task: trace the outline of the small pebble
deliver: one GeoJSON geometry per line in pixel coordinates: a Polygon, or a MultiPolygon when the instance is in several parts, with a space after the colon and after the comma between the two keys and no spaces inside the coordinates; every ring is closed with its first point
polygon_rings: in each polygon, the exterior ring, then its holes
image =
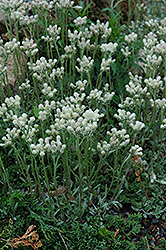
{"type": "Polygon", "coordinates": [[[160,233],[159,230],[156,234],[156,236],[160,236],[160,233]]]}
{"type": "Polygon", "coordinates": [[[139,240],[140,241],[142,242],[143,238],[144,237],[140,237],[139,240]]]}
{"type": "Polygon", "coordinates": [[[150,243],[151,246],[155,246],[155,244],[154,240],[151,240],[150,243]]]}
{"type": "Polygon", "coordinates": [[[152,223],[155,224],[159,223],[159,220],[158,219],[154,219],[153,218],[152,223]]]}

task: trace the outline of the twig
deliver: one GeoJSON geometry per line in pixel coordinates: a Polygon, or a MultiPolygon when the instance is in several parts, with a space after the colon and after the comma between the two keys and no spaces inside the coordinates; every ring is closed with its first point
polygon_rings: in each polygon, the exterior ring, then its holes
{"type": "Polygon", "coordinates": [[[147,249],[151,249],[150,248],[146,235],[145,238],[147,241],[147,249]]]}
{"type": "Polygon", "coordinates": [[[66,244],[64,239],[63,238],[61,233],[59,231],[59,234],[64,244],[66,249],[69,250],[66,244]]]}

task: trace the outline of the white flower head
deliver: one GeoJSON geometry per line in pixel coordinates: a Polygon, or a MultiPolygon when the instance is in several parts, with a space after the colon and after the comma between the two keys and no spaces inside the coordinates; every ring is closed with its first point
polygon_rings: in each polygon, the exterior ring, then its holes
{"type": "Polygon", "coordinates": [[[87,57],[84,55],[82,59],[82,60],[79,58],[77,58],[78,63],[79,61],[80,67],[79,69],[76,65],[76,67],[77,71],[81,73],[85,73],[84,72],[88,73],[92,67],[94,62],[93,58],[92,60],[91,57],[87,57]]]}
{"type": "Polygon", "coordinates": [[[145,126],[145,124],[141,122],[137,121],[134,123],[136,124],[132,123],[129,124],[132,129],[137,132],[142,130],[145,126]]]}
{"type": "Polygon", "coordinates": [[[137,39],[138,35],[136,33],[132,32],[131,34],[125,36],[125,41],[128,43],[134,43],[137,39]]]}
{"type": "Polygon", "coordinates": [[[142,149],[143,151],[142,147],[141,147],[137,145],[133,146],[132,146],[130,150],[130,154],[133,155],[140,155],[141,157],[142,153],[142,149]]]}

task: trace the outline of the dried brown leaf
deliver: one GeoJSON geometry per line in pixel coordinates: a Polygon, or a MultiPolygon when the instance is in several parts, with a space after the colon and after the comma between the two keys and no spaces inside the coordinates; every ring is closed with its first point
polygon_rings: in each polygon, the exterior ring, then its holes
{"type": "Polygon", "coordinates": [[[17,247],[21,245],[24,246],[30,246],[34,249],[37,249],[42,246],[42,244],[40,240],[39,241],[39,236],[37,232],[38,231],[31,231],[37,226],[32,225],[30,226],[29,227],[25,233],[22,237],[14,238],[13,239],[9,241],[9,245],[13,248],[19,248],[17,247]]]}
{"type": "MultiPolygon", "coordinates": [[[[60,194],[62,194],[66,192],[66,188],[63,186],[62,186],[58,188],[57,187],[57,192],[56,191],[51,191],[52,193],[53,198],[55,196],[57,196],[57,193],[58,191],[58,196],[60,194]]],[[[48,195],[48,192],[45,193],[48,195]]]]}

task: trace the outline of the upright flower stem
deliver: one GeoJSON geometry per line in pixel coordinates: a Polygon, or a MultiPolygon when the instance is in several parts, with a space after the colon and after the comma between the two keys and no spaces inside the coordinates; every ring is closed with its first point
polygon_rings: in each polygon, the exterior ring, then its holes
{"type": "Polygon", "coordinates": [[[79,138],[77,138],[76,141],[76,147],[78,158],[78,162],[79,178],[79,204],[80,216],[80,220],[82,216],[82,198],[83,194],[82,181],[83,176],[82,167],[81,150],[80,152],[79,138]]]}
{"type": "MultiPolygon", "coordinates": [[[[162,144],[163,134],[163,130],[162,128],[160,132],[161,134],[160,141],[160,145],[157,157],[157,166],[156,167],[158,173],[160,170],[158,166],[159,166],[160,152],[161,154],[162,144]]],[[[159,139],[158,142],[159,144],[159,139]]]]}
{"type": "Polygon", "coordinates": [[[49,202],[51,217],[53,220],[54,216],[53,218],[53,213],[52,204],[53,206],[52,196],[50,190],[51,192],[50,187],[50,186],[47,173],[45,164],[44,163],[44,157],[41,157],[42,166],[44,173],[45,178],[46,186],[48,193],[49,198],[49,202]]]}
{"type": "Polygon", "coordinates": [[[44,200],[43,192],[40,180],[39,169],[38,168],[36,158],[35,161],[35,169],[37,177],[39,188],[39,192],[41,196],[44,203],[45,203],[45,198],[44,200]]]}
{"type": "MultiPolygon", "coordinates": [[[[166,78],[166,54],[164,57],[164,66],[165,76],[166,78]]],[[[165,81],[164,89],[163,96],[165,99],[166,97],[166,79],[165,81]]],[[[165,5],[166,7],[166,4],[165,5]]]]}
{"type": "Polygon", "coordinates": [[[3,162],[1,156],[0,157],[0,174],[2,179],[3,185],[3,186],[5,193],[7,192],[7,188],[6,183],[7,179],[6,181],[5,178],[3,174],[4,171],[2,170],[4,169],[3,162]]]}
{"type": "Polygon", "coordinates": [[[31,149],[29,144],[28,146],[29,150],[31,159],[31,165],[32,173],[34,177],[35,183],[35,193],[37,193],[37,187],[38,183],[37,178],[35,172],[34,166],[34,162],[35,160],[33,155],[32,154],[31,149]]]}
{"type": "MultiPolygon", "coordinates": [[[[114,200],[115,196],[118,196],[116,194],[118,190],[119,188],[119,190],[118,194],[120,192],[120,188],[123,186],[118,184],[120,183],[120,181],[121,173],[125,163],[130,159],[131,155],[130,153],[126,159],[125,158],[120,168],[118,175],[118,180],[116,186],[116,188],[112,197],[111,200],[112,202],[114,200]]],[[[122,184],[123,182],[123,178],[121,183],[122,184]]]]}
{"type": "Polygon", "coordinates": [[[129,26],[131,18],[131,0],[128,0],[128,26],[129,26]]]}
{"type": "Polygon", "coordinates": [[[64,39],[65,25],[64,21],[65,19],[65,15],[63,11],[62,12],[62,47],[64,48],[65,43],[64,39]]]}
{"type": "MultiPolygon", "coordinates": [[[[67,150],[65,150],[63,155],[64,163],[63,162],[64,166],[64,183],[69,192],[69,195],[71,195],[71,183],[70,178],[71,172],[70,174],[70,169],[68,161],[68,154],[67,150]]],[[[65,134],[63,134],[63,143],[66,144],[66,141],[65,134]]]]}
{"type": "Polygon", "coordinates": [[[53,176],[55,188],[57,199],[59,208],[61,212],[62,218],[64,221],[64,213],[62,209],[62,205],[61,207],[58,191],[58,187],[56,177],[57,179],[57,175],[56,172],[57,174],[58,163],[60,156],[59,154],[57,157],[55,162],[55,155],[52,155],[53,164],[54,168],[54,176],[53,176]]]}
{"type": "Polygon", "coordinates": [[[88,205],[91,205],[89,204],[90,196],[90,191],[91,187],[90,180],[90,173],[91,169],[90,165],[91,165],[93,164],[89,164],[89,157],[88,152],[89,144],[87,141],[85,144],[84,151],[84,155],[86,166],[86,176],[88,187],[88,205]]]}
{"type": "Polygon", "coordinates": [[[117,169],[117,155],[118,151],[115,151],[114,156],[114,165],[113,170],[111,183],[109,187],[108,192],[108,194],[111,189],[114,181],[116,169],[117,169]]]}

